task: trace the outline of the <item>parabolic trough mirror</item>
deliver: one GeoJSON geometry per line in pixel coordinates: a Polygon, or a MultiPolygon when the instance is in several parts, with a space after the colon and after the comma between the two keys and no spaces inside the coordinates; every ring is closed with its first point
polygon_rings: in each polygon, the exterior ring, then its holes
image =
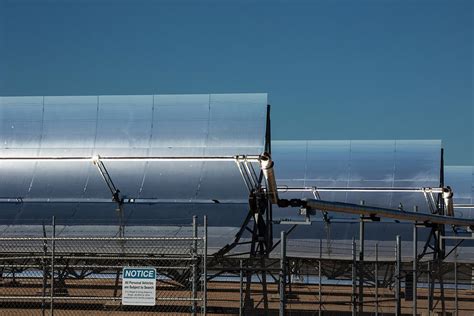
{"type": "Polygon", "coordinates": [[[98,169],[88,157],[104,157],[103,163],[115,186],[126,203],[123,207],[123,220],[129,233],[142,234],[170,233],[171,228],[190,223],[191,216],[208,214],[211,240],[229,239],[236,224],[246,216],[248,193],[235,162],[231,158],[205,162],[198,159],[174,160],[173,157],[232,157],[238,155],[259,155],[264,151],[267,116],[267,94],[206,94],[202,95],[81,96],[0,97],[0,156],[20,159],[0,161],[0,197],[0,221],[4,234],[35,232],[43,222],[49,223],[54,214],[58,225],[65,225],[61,234],[115,234],[117,222],[116,203],[112,203],[112,195],[98,169]],[[41,160],[40,157],[57,157],[62,159],[41,160]],[[153,160],[148,157],[169,157],[170,159],[153,160]],[[160,229],[154,225],[168,226],[160,229]]]}
{"type": "MultiPolygon", "coordinates": [[[[235,157],[257,157],[270,148],[268,103],[266,94],[203,94],[194,95],[69,96],[0,97],[0,224],[3,235],[36,235],[41,232],[41,226],[55,216],[60,229],[57,235],[116,235],[118,225],[124,225],[125,235],[160,235],[179,234],[182,225],[188,225],[192,215],[207,215],[209,222],[209,246],[215,250],[231,241],[247,214],[249,193],[235,157]],[[112,195],[114,189],[118,190],[123,203],[119,217],[112,195]]],[[[328,190],[323,188],[422,188],[439,187],[441,180],[441,142],[437,140],[341,141],[273,141],[271,147],[280,198],[318,198],[325,200],[369,205],[411,211],[418,205],[419,212],[430,213],[425,194],[421,192],[364,192],[328,190]],[[297,191],[290,188],[314,188],[318,190],[297,191]]],[[[295,254],[307,254],[318,238],[348,241],[358,233],[358,217],[336,213],[329,213],[330,227],[318,212],[311,220],[312,225],[301,225],[290,234],[289,251],[294,247],[295,254]]],[[[412,224],[383,220],[375,225],[367,225],[367,240],[393,241],[396,235],[410,235],[412,224]]],[[[273,218],[276,222],[301,220],[297,209],[273,206],[273,218]]],[[[445,184],[464,176],[464,169],[447,167],[445,184]]],[[[247,160],[246,168],[258,175],[260,166],[256,158],[247,160]]],[[[274,224],[274,238],[288,225],[274,224]]],[[[459,215],[470,216],[471,210],[456,211],[459,215]]],[[[462,204],[469,198],[463,196],[462,204]]]]}

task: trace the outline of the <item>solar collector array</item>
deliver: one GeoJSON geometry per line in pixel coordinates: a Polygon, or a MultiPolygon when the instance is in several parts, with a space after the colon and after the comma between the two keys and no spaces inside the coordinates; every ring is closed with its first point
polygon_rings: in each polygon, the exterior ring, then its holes
{"type": "MultiPolygon", "coordinates": [[[[71,157],[96,155],[118,157],[205,157],[247,155],[259,155],[264,149],[267,109],[267,94],[207,94],[199,95],[84,96],[18,97],[0,97],[0,156],[5,157],[71,157]]],[[[201,215],[209,211],[210,222],[218,225],[223,216],[233,215],[240,220],[246,215],[232,212],[232,208],[246,208],[248,193],[234,161],[209,162],[199,161],[106,161],[106,167],[117,188],[125,198],[159,200],[161,205],[126,205],[125,218],[129,224],[156,224],[161,221],[168,222],[173,218],[189,222],[192,214],[201,215]],[[217,200],[222,205],[214,205],[217,200]],[[204,209],[204,204],[212,204],[204,209]]],[[[111,203],[95,203],[99,200],[110,201],[111,194],[95,166],[89,161],[2,161],[0,165],[0,196],[4,198],[20,198],[24,201],[43,201],[39,203],[1,203],[0,221],[5,224],[37,224],[55,214],[57,221],[72,225],[99,224],[116,224],[115,205],[111,203]],[[66,203],[48,203],[48,201],[68,200],[66,203]]]]}
{"type": "MultiPolygon", "coordinates": [[[[170,157],[258,155],[264,151],[267,116],[267,94],[200,95],[89,96],[73,97],[0,97],[0,156],[7,157],[85,156],[142,157],[170,157]]],[[[234,161],[105,161],[111,177],[124,198],[150,200],[154,203],[126,204],[123,211],[127,234],[179,233],[178,226],[190,224],[192,215],[208,215],[210,227],[210,245],[216,248],[230,241],[248,212],[248,192],[234,161]]],[[[338,187],[342,188],[365,187],[438,187],[440,183],[441,142],[436,140],[343,141],[272,141],[272,152],[279,187],[338,187]]],[[[111,194],[96,167],[89,161],[0,161],[0,198],[11,198],[13,203],[0,203],[0,221],[4,234],[27,232],[35,234],[41,231],[40,225],[55,216],[60,227],[59,233],[74,235],[89,234],[116,234],[115,228],[102,226],[114,226],[118,224],[116,204],[111,202],[111,194]]],[[[422,193],[319,192],[321,199],[359,204],[363,200],[367,205],[412,210],[416,204],[421,212],[429,212],[422,193]]],[[[314,217],[312,226],[299,226],[289,237],[305,242],[323,238],[346,241],[358,235],[358,217],[331,212],[331,226],[324,225],[320,214],[314,217]]],[[[389,222],[367,224],[367,240],[391,240],[399,233],[405,241],[410,238],[412,225],[389,222]]],[[[295,208],[280,209],[274,206],[273,218],[301,220],[295,208]]],[[[280,198],[315,198],[311,192],[280,192],[280,198]]],[[[289,226],[275,225],[275,237],[279,230],[289,226]]],[[[451,184],[447,174],[446,185],[451,184]]]]}

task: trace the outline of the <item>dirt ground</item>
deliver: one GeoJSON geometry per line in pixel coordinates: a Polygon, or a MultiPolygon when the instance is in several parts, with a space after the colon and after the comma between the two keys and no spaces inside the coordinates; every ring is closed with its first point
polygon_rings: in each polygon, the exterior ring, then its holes
{"type": "MultiPolygon", "coordinates": [[[[62,296],[54,301],[54,315],[148,315],[152,314],[169,315],[186,315],[190,314],[190,291],[180,290],[173,284],[158,282],[157,287],[157,307],[146,307],[120,306],[121,289],[114,286],[114,280],[108,279],[95,279],[97,280],[67,281],[63,288],[56,286],[56,295],[62,296]]],[[[320,308],[325,315],[351,315],[351,286],[323,285],[321,293],[322,299],[319,303],[319,285],[293,284],[287,291],[286,315],[317,315],[320,308]]],[[[0,315],[49,315],[49,299],[42,301],[43,294],[40,280],[20,279],[15,282],[0,282],[0,315]]],[[[240,302],[239,284],[234,282],[209,282],[208,287],[208,314],[215,315],[238,314],[240,302]]],[[[474,290],[458,290],[458,315],[474,316],[474,290]]],[[[378,309],[379,315],[389,315],[394,313],[395,304],[394,293],[388,289],[378,289],[378,309]]],[[[251,296],[255,310],[245,310],[245,315],[254,314],[260,314],[264,310],[263,291],[261,285],[253,284],[251,288],[251,296]]],[[[271,314],[277,314],[280,302],[276,284],[269,284],[267,289],[268,305],[271,314]]],[[[374,314],[376,308],[375,289],[366,287],[364,291],[364,312],[368,314],[374,314]]],[[[417,302],[419,315],[427,315],[427,289],[418,289],[418,298],[417,302]]],[[[454,314],[455,306],[454,289],[446,289],[445,294],[446,312],[454,314]]],[[[411,315],[413,302],[402,299],[402,313],[411,315]]],[[[438,291],[434,296],[435,314],[441,312],[441,304],[438,291]]],[[[46,288],[45,297],[51,295],[46,288]]],[[[202,292],[198,292],[198,297],[202,297],[202,292]]]]}

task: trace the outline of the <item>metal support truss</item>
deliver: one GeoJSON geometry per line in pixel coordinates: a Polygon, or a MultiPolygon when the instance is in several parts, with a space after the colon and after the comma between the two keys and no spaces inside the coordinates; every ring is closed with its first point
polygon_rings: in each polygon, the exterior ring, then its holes
{"type": "Polygon", "coordinates": [[[267,257],[272,249],[273,238],[272,227],[272,202],[276,204],[278,197],[275,184],[275,192],[270,192],[269,187],[269,183],[264,187],[264,179],[267,179],[269,171],[274,181],[273,168],[273,163],[270,158],[271,146],[270,111],[270,104],[267,107],[267,126],[265,142],[265,153],[257,158],[245,156],[236,156],[235,162],[246,186],[249,192],[249,197],[248,202],[249,206],[249,210],[247,215],[239,230],[235,236],[233,242],[225,246],[215,254],[215,258],[222,258],[228,256],[250,255],[250,257],[267,257]],[[250,249],[243,252],[230,253],[230,251],[240,245],[250,245],[250,249]],[[250,233],[250,241],[246,240],[242,241],[243,236],[246,232],[250,233]],[[253,163],[260,162],[260,169],[258,175],[253,163]]]}
{"type": "Polygon", "coordinates": [[[110,191],[112,195],[112,201],[118,204],[116,210],[118,215],[119,221],[119,237],[124,237],[124,230],[125,226],[124,219],[124,209],[123,211],[124,200],[120,193],[120,189],[117,189],[104,163],[101,160],[99,155],[93,157],[93,163],[98,169],[101,176],[105,182],[110,191]]]}
{"type": "Polygon", "coordinates": [[[249,311],[253,306],[251,299],[251,292],[252,276],[256,274],[260,281],[264,295],[262,299],[265,312],[266,313],[268,309],[267,284],[267,271],[266,262],[271,251],[277,246],[273,244],[273,227],[272,204],[278,204],[278,195],[271,157],[270,105],[267,108],[267,126],[265,142],[265,153],[257,158],[258,160],[243,157],[235,161],[246,186],[249,192],[249,210],[247,215],[239,230],[235,236],[233,242],[225,246],[214,255],[214,262],[224,262],[232,257],[248,255],[250,259],[243,261],[245,265],[246,284],[244,306],[244,311],[249,311]],[[257,162],[261,165],[258,175],[252,162],[257,162]],[[249,237],[244,239],[243,237],[247,232],[249,237]],[[246,246],[244,250],[238,249],[242,246],[246,246]],[[236,249],[235,253],[230,251],[236,249]]]}
{"type": "MultiPolygon", "coordinates": [[[[421,261],[423,257],[431,255],[428,267],[429,281],[429,309],[428,311],[430,314],[433,309],[433,303],[436,285],[438,282],[440,291],[440,297],[436,304],[441,300],[441,308],[444,316],[445,314],[445,306],[444,283],[443,275],[444,275],[443,267],[442,263],[446,256],[445,249],[445,242],[443,238],[445,235],[445,223],[431,223],[433,224],[427,225],[431,230],[422,252],[418,257],[418,261],[421,261]]],[[[436,214],[441,216],[450,217],[454,215],[452,199],[453,194],[448,186],[448,190],[438,193],[436,201],[432,195],[429,203],[432,214],[436,214]]],[[[444,188],[444,150],[441,148],[440,181],[440,187],[444,188]]]]}
{"type": "Polygon", "coordinates": [[[443,312],[445,309],[444,284],[443,277],[444,272],[442,269],[442,263],[445,258],[445,250],[443,237],[444,235],[444,225],[434,224],[426,226],[430,228],[430,233],[428,238],[424,245],[422,253],[417,256],[417,261],[420,262],[426,257],[429,264],[429,268],[427,272],[429,275],[429,298],[430,296],[429,305],[429,311],[433,310],[434,305],[433,301],[436,284],[439,283],[440,293],[440,299],[443,312]]]}

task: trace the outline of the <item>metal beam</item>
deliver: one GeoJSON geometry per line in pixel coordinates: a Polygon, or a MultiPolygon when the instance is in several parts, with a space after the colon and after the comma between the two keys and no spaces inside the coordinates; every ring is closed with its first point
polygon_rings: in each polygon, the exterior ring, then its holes
{"type": "Polygon", "coordinates": [[[453,204],[453,207],[459,209],[474,209],[474,204],[453,204]]]}
{"type": "MultiPolygon", "coordinates": [[[[185,162],[194,161],[219,161],[223,162],[228,161],[232,162],[237,161],[260,162],[260,155],[237,155],[233,156],[191,156],[187,157],[181,156],[148,156],[150,157],[142,156],[100,156],[100,160],[105,161],[187,161],[185,162]]],[[[36,157],[26,156],[0,156],[0,161],[88,161],[93,162],[97,156],[40,156],[36,157]]]]}
{"type": "Polygon", "coordinates": [[[441,239],[458,240],[474,240],[474,236],[465,236],[467,237],[459,236],[441,236],[441,239]]]}
{"type": "MultiPolygon", "coordinates": [[[[248,199],[236,200],[225,200],[195,199],[166,199],[144,198],[135,198],[129,197],[123,199],[122,204],[161,204],[170,203],[193,204],[248,204],[248,199]]],[[[12,203],[16,204],[21,203],[107,203],[116,202],[109,198],[34,198],[12,197],[0,197],[0,203],[12,203]]]]}
{"type": "Polygon", "coordinates": [[[437,187],[433,188],[429,187],[287,187],[281,186],[277,188],[279,192],[312,192],[316,191],[321,192],[375,192],[398,193],[396,192],[405,193],[423,192],[430,193],[443,193],[446,189],[437,187]]]}
{"type": "Polygon", "coordinates": [[[474,219],[465,219],[452,217],[448,216],[429,214],[411,212],[392,209],[358,205],[349,203],[333,202],[311,199],[306,200],[302,200],[302,205],[311,209],[337,212],[361,215],[383,217],[406,221],[410,221],[421,222],[427,224],[439,224],[474,227],[474,219]]]}

